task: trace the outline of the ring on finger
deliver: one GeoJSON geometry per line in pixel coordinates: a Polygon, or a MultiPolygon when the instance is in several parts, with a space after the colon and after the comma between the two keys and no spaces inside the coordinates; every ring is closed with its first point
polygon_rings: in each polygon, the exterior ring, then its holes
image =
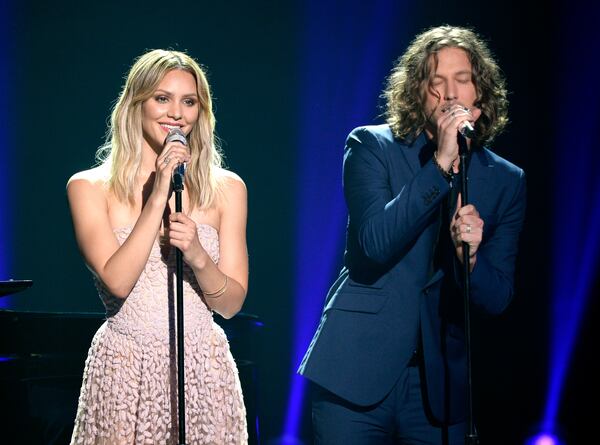
{"type": "Polygon", "coordinates": [[[168,157],[166,157],[163,162],[165,163],[163,164],[168,164],[170,162],[170,158],[168,157]]]}
{"type": "Polygon", "coordinates": [[[471,224],[467,224],[466,231],[466,233],[470,233],[472,232],[472,228],[471,224]]]}

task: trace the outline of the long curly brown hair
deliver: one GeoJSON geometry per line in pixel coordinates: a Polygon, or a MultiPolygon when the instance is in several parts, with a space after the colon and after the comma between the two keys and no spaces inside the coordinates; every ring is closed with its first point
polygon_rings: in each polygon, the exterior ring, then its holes
{"type": "Polygon", "coordinates": [[[470,29],[445,25],[432,28],[418,35],[412,42],[404,54],[399,58],[387,80],[387,84],[382,96],[386,103],[385,117],[393,132],[395,137],[409,141],[414,140],[423,130],[429,117],[426,113],[424,105],[427,89],[431,88],[431,81],[434,74],[437,60],[437,54],[442,48],[455,47],[462,49],[468,54],[472,67],[472,78],[476,89],[477,97],[474,105],[483,112],[475,124],[475,142],[479,144],[489,144],[504,128],[508,122],[508,101],[504,78],[485,41],[470,29]]]}

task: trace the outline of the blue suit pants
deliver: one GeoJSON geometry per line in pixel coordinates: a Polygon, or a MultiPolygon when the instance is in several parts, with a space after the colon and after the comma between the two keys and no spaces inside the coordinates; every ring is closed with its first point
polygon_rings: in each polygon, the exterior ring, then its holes
{"type": "Polygon", "coordinates": [[[392,390],[382,401],[374,405],[366,407],[357,406],[316,385],[312,384],[312,416],[315,445],[465,445],[465,422],[447,426],[440,425],[432,421],[423,402],[423,392],[421,386],[420,366],[408,366],[402,373],[392,390]]]}

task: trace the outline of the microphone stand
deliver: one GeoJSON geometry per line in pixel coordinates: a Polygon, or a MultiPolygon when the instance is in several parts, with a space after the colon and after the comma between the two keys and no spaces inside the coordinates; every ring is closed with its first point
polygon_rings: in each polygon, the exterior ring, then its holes
{"type": "MultiPolygon", "coordinates": [[[[183,282],[183,259],[181,250],[176,247],[176,280],[177,312],[177,358],[178,380],[178,441],[179,445],[186,445],[185,436],[185,385],[184,346],[183,282]]],[[[182,192],[184,188],[184,176],[177,167],[173,175],[173,187],[175,194],[175,212],[182,212],[182,192]]]]}
{"type": "MultiPolygon", "coordinates": [[[[470,316],[470,247],[468,243],[462,241],[462,246],[463,266],[462,270],[465,336],[466,357],[467,365],[467,417],[465,437],[465,445],[479,445],[479,439],[475,428],[473,416],[473,397],[471,359],[471,339],[470,316]]],[[[468,204],[468,181],[467,174],[469,158],[469,153],[466,139],[459,131],[458,136],[459,152],[460,160],[459,171],[461,179],[461,202],[463,207],[468,204]]]]}

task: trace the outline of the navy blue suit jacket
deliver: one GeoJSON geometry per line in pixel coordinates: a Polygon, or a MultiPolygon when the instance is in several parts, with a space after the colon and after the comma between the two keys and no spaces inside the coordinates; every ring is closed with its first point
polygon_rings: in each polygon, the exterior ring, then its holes
{"type": "MultiPolygon", "coordinates": [[[[428,402],[434,417],[443,423],[454,423],[465,418],[466,369],[463,314],[459,264],[451,248],[446,262],[434,261],[434,253],[440,231],[442,205],[451,188],[430,158],[423,157],[427,140],[423,134],[409,145],[395,139],[388,125],[358,127],[348,136],[344,159],[344,192],[349,213],[344,268],[328,294],[319,326],[300,366],[299,373],[333,393],[357,405],[368,406],[381,401],[392,388],[417,347],[422,349],[428,402]]],[[[481,147],[472,153],[468,171],[470,203],[475,205],[484,221],[484,235],[471,276],[471,302],[487,313],[497,314],[505,309],[513,296],[513,279],[518,240],[525,213],[525,183],[523,170],[481,147]]]]}

